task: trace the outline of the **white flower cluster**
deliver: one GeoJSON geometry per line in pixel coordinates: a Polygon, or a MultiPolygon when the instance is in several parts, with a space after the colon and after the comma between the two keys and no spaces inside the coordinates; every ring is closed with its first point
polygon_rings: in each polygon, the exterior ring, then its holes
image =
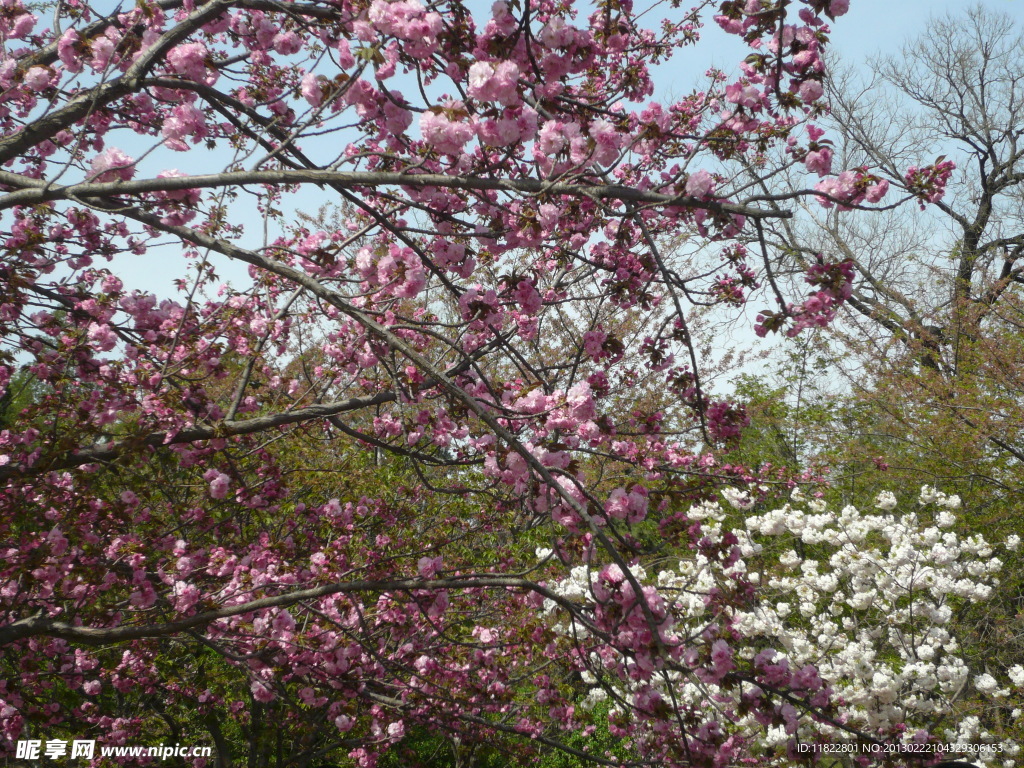
{"type": "Polygon", "coordinates": [[[961,501],[958,495],[947,496],[943,493],[930,486],[926,485],[921,488],[919,496],[919,504],[924,505],[932,504],[950,510],[960,509],[961,501]]]}
{"type": "MultiPolygon", "coordinates": [[[[762,601],[755,610],[737,615],[738,625],[747,636],[769,636],[782,646],[791,665],[813,664],[844,701],[848,724],[876,733],[903,723],[923,723],[947,712],[953,699],[968,682],[969,671],[948,628],[954,600],[981,601],[989,597],[1002,564],[981,536],[963,538],[944,530],[956,522],[949,509],[959,506],[959,500],[925,487],[920,501],[939,506],[934,525],[924,527],[917,515],[865,515],[849,506],[837,513],[806,514],[789,506],[746,520],[748,530],[754,537],[787,535],[804,550],[803,557],[793,549],[783,553],[765,583],[778,602],[762,601]],[[786,620],[796,610],[802,621],[786,620]]],[[[875,505],[884,511],[892,510],[892,494],[881,494],[875,505]]],[[[998,691],[995,680],[975,687],[984,694],[998,691]]]]}
{"type": "MultiPolygon", "coordinates": [[[[667,643],[700,637],[709,619],[706,596],[728,579],[741,575],[759,588],[758,599],[746,610],[734,609],[729,622],[740,636],[757,640],[735,648],[736,657],[753,663],[766,646],[777,652],[772,662],[793,670],[813,667],[840,704],[841,719],[847,726],[873,735],[903,731],[909,740],[920,727],[945,740],[979,744],[1001,742],[1002,752],[980,752],[975,763],[1013,765],[1019,746],[998,739],[973,716],[958,717],[953,703],[969,690],[1004,706],[1013,689],[1024,692],[1024,668],[1014,667],[1002,683],[988,673],[972,677],[949,627],[955,604],[988,599],[1002,564],[982,536],[961,537],[951,530],[961,500],[924,487],[918,501],[932,508],[928,525],[918,513],[890,514],[897,504],[892,493],[881,493],[875,503],[881,514],[865,514],[850,506],[835,512],[819,499],[806,501],[807,512],[789,505],[746,519],[746,531],[734,531],[742,557],[727,567],[698,553],[672,570],[663,570],[650,582],[644,569],[633,568],[633,577],[645,587],[654,585],[673,619],[667,643]]],[[[691,676],[679,677],[665,665],[656,685],[674,689],[665,699],[693,709],[710,699],[719,703],[719,712],[731,710],[752,686],[724,690],[710,682],[696,684],[691,676]]],[[[850,737],[841,730],[795,717],[789,727],[764,729],[750,715],[732,718],[732,727],[746,733],[760,733],[759,742],[769,752],[792,737],[811,740],[820,735],[839,741],[850,737]]],[[[597,569],[579,568],[553,588],[568,598],[593,601],[597,569]]],[[[688,517],[701,522],[704,538],[721,542],[723,513],[715,502],[692,507],[688,517]]],[[[733,507],[745,510],[751,495],[733,491],[723,494],[733,507]]],[[[617,693],[630,702],[645,688],[625,681],[617,693]]],[[[626,670],[634,662],[619,660],[626,670]]],[[[596,690],[590,701],[603,698],[596,690]]],[[[1008,540],[1009,549],[1020,540],[1008,540]]]]}
{"type": "Polygon", "coordinates": [[[754,502],[749,491],[741,491],[735,488],[727,487],[721,491],[722,495],[730,505],[736,509],[745,511],[750,509],[754,506],[754,502]]]}

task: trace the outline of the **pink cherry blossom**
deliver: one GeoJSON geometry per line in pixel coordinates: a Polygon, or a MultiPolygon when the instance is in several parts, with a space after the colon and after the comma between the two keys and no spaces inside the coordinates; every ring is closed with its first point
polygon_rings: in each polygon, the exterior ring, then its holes
{"type": "Polygon", "coordinates": [[[112,27],[108,27],[106,31],[91,41],[89,47],[91,54],[89,65],[94,71],[99,72],[105,70],[110,63],[112,57],[120,40],[120,32],[112,27]]]}
{"type": "Polygon", "coordinates": [[[11,22],[9,37],[13,39],[24,39],[32,32],[38,20],[34,14],[28,13],[19,13],[14,19],[12,24],[11,22]]]}
{"type": "Polygon", "coordinates": [[[799,87],[798,94],[802,101],[806,103],[814,102],[818,100],[823,96],[824,92],[822,84],[817,80],[805,80],[799,87]]]}
{"type": "Polygon", "coordinates": [[[83,67],[82,58],[75,48],[80,39],[77,32],[74,28],[68,28],[63,34],[58,41],[58,55],[65,68],[68,72],[75,73],[81,72],[83,67]]]}
{"type": "Polygon", "coordinates": [[[206,120],[204,114],[190,104],[178,104],[164,121],[161,131],[166,146],[177,151],[184,151],[188,150],[188,144],[181,139],[191,138],[193,143],[197,143],[208,135],[206,120]]]}
{"type": "Polygon", "coordinates": [[[25,86],[35,91],[41,91],[50,85],[51,75],[47,68],[35,66],[30,68],[26,73],[23,80],[25,86]]]}
{"type": "Polygon", "coordinates": [[[472,123],[467,120],[451,119],[443,111],[427,111],[420,117],[420,130],[425,142],[440,152],[446,154],[457,154],[463,151],[466,144],[474,136],[474,129],[472,123]]]}
{"type": "Polygon", "coordinates": [[[760,91],[754,84],[748,83],[735,83],[727,86],[725,93],[726,100],[738,106],[753,109],[760,107],[761,99],[760,91]]]}
{"type": "Polygon", "coordinates": [[[808,171],[816,173],[820,176],[826,176],[831,172],[833,153],[829,147],[822,147],[814,151],[807,153],[804,162],[808,171]]]}
{"type": "Polygon", "coordinates": [[[469,72],[467,93],[474,98],[487,101],[496,101],[506,106],[513,106],[519,102],[519,97],[517,91],[517,82],[519,74],[518,66],[513,62],[505,61],[495,64],[477,61],[471,66],[469,72]]]}
{"type": "Polygon", "coordinates": [[[523,312],[530,314],[535,314],[540,311],[543,305],[542,297],[531,281],[524,280],[519,282],[515,290],[515,294],[516,300],[523,312]]]}
{"type": "Polygon", "coordinates": [[[274,36],[272,45],[276,52],[283,55],[291,55],[297,53],[302,47],[302,42],[300,37],[294,31],[290,31],[281,32],[274,36]]]}
{"type": "Polygon", "coordinates": [[[430,578],[434,576],[443,569],[443,557],[439,556],[435,557],[425,557],[420,558],[417,564],[418,573],[425,578],[430,578]]]}
{"type": "Polygon", "coordinates": [[[566,145],[566,140],[563,133],[564,125],[556,121],[546,121],[540,130],[535,147],[537,151],[546,156],[552,155],[560,151],[566,145]]]}
{"type": "Polygon", "coordinates": [[[125,154],[119,149],[111,147],[91,160],[91,170],[95,181],[106,182],[118,180],[127,181],[133,178],[135,174],[135,160],[125,154]]]}
{"type": "Polygon", "coordinates": [[[710,173],[704,169],[700,169],[689,176],[686,183],[685,190],[687,194],[693,197],[705,199],[710,197],[713,193],[716,186],[716,182],[710,173]]]}
{"type": "Polygon", "coordinates": [[[845,15],[849,9],[849,0],[829,0],[828,5],[828,12],[834,17],[845,15]]]}
{"type": "Polygon", "coordinates": [[[170,50],[167,56],[167,66],[172,72],[197,82],[204,82],[210,77],[216,77],[215,73],[208,70],[206,63],[209,54],[205,45],[201,43],[186,43],[177,46],[170,50]]]}
{"type": "Polygon", "coordinates": [[[868,203],[878,203],[885,195],[889,188],[889,182],[883,179],[868,187],[865,193],[865,198],[868,203]]]}
{"type": "Polygon", "coordinates": [[[301,91],[302,95],[311,106],[318,107],[323,101],[323,78],[312,73],[308,73],[303,77],[301,91]]]}
{"type": "Polygon", "coordinates": [[[205,480],[209,482],[209,493],[212,498],[217,499],[224,499],[227,495],[230,484],[230,479],[226,474],[210,468],[203,476],[205,480]]]}

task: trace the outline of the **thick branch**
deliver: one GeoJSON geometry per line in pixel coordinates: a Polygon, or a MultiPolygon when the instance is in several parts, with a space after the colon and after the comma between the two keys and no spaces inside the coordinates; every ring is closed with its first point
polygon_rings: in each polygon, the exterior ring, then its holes
{"type": "Polygon", "coordinates": [[[611,184],[549,182],[533,179],[499,179],[424,173],[381,172],[346,172],[298,169],[241,171],[191,176],[57,186],[9,172],[0,172],[0,184],[19,189],[0,199],[0,210],[19,205],[32,205],[59,200],[124,196],[155,192],[254,185],[329,184],[348,189],[399,186],[418,188],[432,187],[484,191],[502,191],[533,195],[541,194],[705,209],[719,213],[738,215],[754,218],[788,218],[793,214],[787,210],[769,210],[732,203],[700,200],[683,195],[672,195],[611,184]]]}
{"type": "Polygon", "coordinates": [[[540,585],[523,578],[482,575],[473,577],[422,579],[367,580],[334,583],[262,598],[231,606],[226,606],[169,622],[158,624],[99,628],[74,625],[37,615],[0,627],[0,646],[37,636],[54,637],[81,644],[96,646],[179,634],[188,630],[207,626],[216,621],[257,611],[290,606],[303,601],[314,600],[337,594],[420,590],[465,589],[501,589],[516,588],[536,592],[577,614],[577,605],[540,585]]]}
{"type": "Polygon", "coordinates": [[[28,124],[23,130],[0,139],[0,163],[4,163],[26,152],[31,148],[54,137],[58,132],[74,124],[95,110],[103,107],[113,101],[136,90],[139,79],[169,50],[184,40],[196,30],[222,13],[229,6],[225,0],[214,0],[193,11],[188,18],[162,35],[154,44],[143,52],[127,70],[123,76],[77,95],[56,111],[28,124]]]}
{"type": "Polygon", "coordinates": [[[337,402],[314,405],[286,412],[239,421],[225,421],[214,424],[193,426],[168,435],[167,431],[154,432],[139,438],[132,438],[104,444],[76,451],[30,466],[15,464],[0,467],[0,483],[13,477],[37,475],[47,472],[68,469],[90,463],[114,460],[130,449],[142,446],[158,447],[260,432],[279,427],[327,417],[396,400],[396,394],[392,391],[385,391],[371,397],[356,397],[337,402]]]}

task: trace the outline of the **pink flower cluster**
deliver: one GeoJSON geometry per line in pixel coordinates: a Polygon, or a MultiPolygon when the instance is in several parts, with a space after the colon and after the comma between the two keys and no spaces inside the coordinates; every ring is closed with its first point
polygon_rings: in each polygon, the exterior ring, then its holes
{"type": "Polygon", "coordinates": [[[904,179],[907,189],[920,199],[920,207],[923,211],[928,203],[937,203],[944,195],[946,186],[956,166],[953,162],[940,157],[934,164],[922,167],[912,166],[907,169],[904,179]]]}
{"type": "Polygon", "coordinates": [[[464,110],[462,102],[450,102],[446,107],[425,111],[420,118],[420,132],[425,142],[442,154],[456,155],[462,153],[465,146],[475,135],[475,126],[464,110]]]}
{"type": "Polygon", "coordinates": [[[646,488],[640,485],[635,485],[628,491],[623,488],[617,488],[612,491],[604,506],[606,512],[611,518],[624,521],[630,524],[635,524],[645,519],[648,511],[648,492],[646,488]]]}
{"type": "Polygon", "coordinates": [[[725,401],[714,401],[706,408],[706,419],[709,436],[718,443],[727,445],[735,443],[740,437],[743,429],[750,424],[750,419],[743,405],[725,401]]]}
{"type": "Polygon", "coordinates": [[[686,194],[692,197],[700,199],[710,199],[714,192],[716,187],[716,182],[713,176],[707,170],[701,169],[688,176],[685,186],[685,190],[686,194]]]}
{"type": "Polygon", "coordinates": [[[391,245],[383,256],[376,258],[374,252],[369,248],[364,248],[359,251],[356,258],[356,266],[364,280],[371,285],[380,287],[383,292],[399,298],[414,298],[426,287],[426,274],[422,262],[411,248],[391,245]]]}
{"type": "Polygon", "coordinates": [[[811,142],[804,157],[804,162],[808,171],[816,173],[820,176],[825,176],[831,173],[832,162],[834,154],[832,149],[827,141],[819,143],[825,132],[813,125],[808,125],[807,130],[811,142]]]}
{"type": "Polygon", "coordinates": [[[93,158],[90,165],[93,180],[99,182],[110,182],[119,180],[128,181],[132,179],[136,171],[134,159],[128,156],[119,149],[112,147],[93,158]]]}
{"type": "Polygon", "coordinates": [[[764,337],[770,332],[779,332],[790,318],[794,322],[785,332],[787,337],[794,337],[808,327],[824,327],[833,320],[839,307],[852,295],[855,274],[853,262],[847,260],[836,263],[827,263],[820,261],[807,270],[806,282],[819,288],[800,304],[789,304],[780,312],[763,311],[758,314],[754,330],[759,337],[764,337]]]}
{"type": "Polygon", "coordinates": [[[203,112],[188,103],[182,103],[174,107],[163,122],[161,133],[165,140],[165,146],[176,151],[186,151],[190,146],[182,139],[189,138],[193,144],[198,144],[209,135],[206,120],[203,112]]]}
{"type": "Polygon", "coordinates": [[[369,9],[367,16],[374,29],[381,33],[394,36],[409,43],[407,50],[410,55],[424,58],[432,54],[437,48],[437,37],[444,25],[441,16],[432,10],[428,12],[418,0],[399,0],[395,3],[384,0],[374,0],[369,9]]]}
{"type": "Polygon", "coordinates": [[[196,82],[211,84],[216,81],[217,75],[216,70],[207,67],[208,50],[203,43],[186,43],[172,48],[168,53],[166,62],[169,70],[176,74],[196,82]]]}
{"type": "MultiPolygon", "coordinates": [[[[824,179],[815,186],[815,190],[824,194],[817,201],[825,208],[830,208],[836,205],[842,210],[848,210],[853,206],[863,203],[878,203],[889,189],[889,182],[869,173],[864,169],[842,171],[838,176],[824,179]]],[[[824,161],[820,154],[824,150],[818,150],[819,163],[824,161]]],[[[831,162],[831,151],[827,158],[829,166],[831,162]]]]}
{"type": "Polygon", "coordinates": [[[477,61],[472,64],[469,70],[468,77],[467,92],[469,96],[482,101],[495,101],[507,106],[515,106],[521,101],[517,90],[519,73],[519,68],[514,62],[506,61],[496,63],[477,61]]]}

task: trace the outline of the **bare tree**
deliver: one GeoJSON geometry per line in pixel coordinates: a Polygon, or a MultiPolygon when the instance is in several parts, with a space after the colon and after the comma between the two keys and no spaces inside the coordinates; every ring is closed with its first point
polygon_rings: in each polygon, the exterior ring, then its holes
{"type": "Polygon", "coordinates": [[[944,154],[958,165],[944,199],[914,214],[907,205],[870,216],[851,216],[806,205],[803,221],[767,224],[768,236],[783,260],[804,262],[823,252],[853,260],[860,278],[850,304],[874,339],[896,339],[908,344],[921,365],[954,377],[960,369],[958,351],[995,319],[994,308],[1009,290],[1024,283],[1024,71],[1018,52],[1024,47],[1024,33],[1009,16],[978,5],[961,17],[949,15],[931,20],[922,36],[907,44],[900,55],[875,60],[866,83],[849,74],[836,76],[831,83],[831,121],[843,142],[836,149],[836,162],[845,167],[868,166],[899,190],[910,192],[903,170],[909,165],[922,165],[944,154]]]}

